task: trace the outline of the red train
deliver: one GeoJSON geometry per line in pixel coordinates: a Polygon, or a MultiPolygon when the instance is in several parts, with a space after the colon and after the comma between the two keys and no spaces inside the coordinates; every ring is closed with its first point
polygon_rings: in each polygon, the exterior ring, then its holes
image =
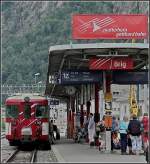
{"type": "Polygon", "coordinates": [[[49,133],[49,127],[50,129],[49,122],[49,116],[48,101],[45,97],[33,94],[19,94],[21,95],[17,95],[7,98],[5,103],[6,107],[6,138],[9,142],[11,146],[12,146],[24,143],[42,143],[46,148],[51,149],[51,137],[49,133]]]}

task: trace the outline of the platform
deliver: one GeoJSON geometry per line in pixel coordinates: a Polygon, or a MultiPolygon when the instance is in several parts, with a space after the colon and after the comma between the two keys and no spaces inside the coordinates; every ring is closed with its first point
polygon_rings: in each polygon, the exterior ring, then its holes
{"type": "Polygon", "coordinates": [[[112,153],[101,152],[97,149],[94,147],[95,148],[90,148],[90,146],[88,144],[84,143],[75,143],[72,139],[68,139],[62,138],[59,142],[58,140],[56,144],[52,146],[52,148],[59,162],[69,163],[72,162],[77,162],[96,163],[146,163],[145,156],[143,155],[121,155],[120,150],[116,150],[112,153]]]}

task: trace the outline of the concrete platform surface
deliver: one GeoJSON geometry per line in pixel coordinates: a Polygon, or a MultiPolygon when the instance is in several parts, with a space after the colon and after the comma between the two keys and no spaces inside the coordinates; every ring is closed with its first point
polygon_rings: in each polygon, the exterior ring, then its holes
{"type": "Polygon", "coordinates": [[[146,163],[145,156],[143,155],[121,155],[120,150],[116,150],[112,153],[105,152],[101,152],[97,149],[95,147],[93,148],[89,148],[91,147],[87,144],[85,143],[79,144],[81,143],[75,143],[72,139],[68,139],[62,138],[61,140],[57,141],[55,145],[52,145],[52,148],[58,160],[58,162],[65,162],[63,163],[72,162],[77,162],[96,163],[146,163]]]}

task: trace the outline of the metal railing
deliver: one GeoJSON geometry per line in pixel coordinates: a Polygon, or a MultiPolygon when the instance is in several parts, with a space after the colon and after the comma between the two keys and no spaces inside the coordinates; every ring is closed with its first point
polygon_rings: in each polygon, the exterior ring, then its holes
{"type": "Polygon", "coordinates": [[[17,93],[38,93],[36,92],[44,94],[43,93],[45,92],[45,88],[46,86],[42,84],[38,84],[34,85],[36,84],[32,84],[26,85],[27,84],[17,85],[11,85],[3,84],[5,85],[1,85],[1,94],[5,94],[9,95],[17,93]]]}

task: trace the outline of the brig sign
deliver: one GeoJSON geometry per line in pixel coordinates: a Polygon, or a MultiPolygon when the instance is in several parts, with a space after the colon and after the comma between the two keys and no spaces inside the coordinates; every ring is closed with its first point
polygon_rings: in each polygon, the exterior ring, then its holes
{"type": "Polygon", "coordinates": [[[73,15],[72,20],[72,35],[73,39],[143,39],[148,37],[148,19],[147,15],[135,14],[120,15],[110,14],[104,15],[96,14],[98,15],[92,14],[76,14],[78,15],[73,15]]]}
{"type": "Polygon", "coordinates": [[[91,59],[89,62],[89,69],[92,70],[132,70],[133,68],[133,59],[129,57],[103,57],[104,58],[91,59]]]}

